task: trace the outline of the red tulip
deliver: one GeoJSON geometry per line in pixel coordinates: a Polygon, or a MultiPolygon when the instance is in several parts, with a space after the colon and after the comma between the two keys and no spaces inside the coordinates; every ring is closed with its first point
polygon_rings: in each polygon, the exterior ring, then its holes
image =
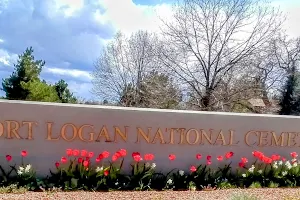
{"type": "Polygon", "coordinates": [[[247,163],[248,161],[248,159],[244,157],[242,157],[241,160],[242,163],[247,163]]]}
{"type": "Polygon", "coordinates": [[[112,156],[112,161],[115,162],[118,158],[118,156],[116,154],[112,156]]]}
{"type": "Polygon", "coordinates": [[[89,161],[85,161],[87,160],[83,161],[83,166],[86,167],[89,165],[89,161]]]}
{"type": "Polygon", "coordinates": [[[67,156],[72,156],[73,154],[73,153],[72,149],[66,149],[66,152],[67,156]]]}
{"type": "Polygon", "coordinates": [[[195,172],[197,170],[195,166],[191,166],[190,169],[191,172],[195,172]]]}
{"type": "Polygon", "coordinates": [[[55,163],[56,168],[58,168],[60,165],[60,163],[58,162],[55,163]]]}
{"type": "Polygon", "coordinates": [[[142,159],[140,155],[136,155],[132,158],[137,162],[140,162],[142,159]]]}
{"type": "Polygon", "coordinates": [[[259,158],[263,156],[263,153],[258,151],[253,151],[252,153],[254,157],[255,157],[259,158]]]}
{"type": "Polygon", "coordinates": [[[86,150],[81,150],[81,155],[82,157],[86,157],[88,155],[88,151],[86,150]]]}
{"type": "Polygon", "coordinates": [[[22,157],[26,157],[27,156],[27,152],[28,151],[25,150],[21,151],[21,155],[22,157]]]}
{"type": "Polygon", "coordinates": [[[146,154],[144,156],[144,160],[147,161],[148,161],[149,157],[148,156],[150,155],[146,154]]]}
{"type": "Polygon", "coordinates": [[[290,152],[291,157],[295,159],[297,156],[298,158],[298,154],[296,152],[292,152],[291,154],[290,152]]]}
{"type": "Polygon", "coordinates": [[[223,160],[223,156],[218,156],[217,159],[218,161],[222,161],[223,160]]]}
{"type": "Polygon", "coordinates": [[[174,154],[170,154],[169,156],[169,160],[173,161],[174,159],[175,161],[176,157],[174,154]]]}
{"type": "Polygon", "coordinates": [[[282,161],[286,161],[286,158],[282,157],[282,161]]]}
{"type": "Polygon", "coordinates": [[[208,155],[207,158],[207,160],[211,160],[211,157],[213,156],[208,155]]]}
{"type": "Polygon", "coordinates": [[[127,151],[124,149],[120,149],[119,152],[123,158],[124,157],[127,155],[127,151]]]}
{"type": "Polygon", "coordinates": [[[108,151],[104,151],[102,152],[103,158],[108,158],[110,154],[108,151]]]}
{"type": "Polygon", "coordinates": [[[8,155],[6,155],[6,159],[8,162],[12,160],[12,156],[8,155]]]}
{"type": "Polygon", "coordinates": [[[258,157],[262,162],[264,160],[265,156],[266,155],[261,155],[258,157]]]}
{"type": "Polygon", "coordinates": [[[101,154],[100,153],[98,157],[100,160],[104,159],[104,157],[102,153],[101,154]]]}
{"type": "Polygon", "coordinates": [[[107,170],[104,171],[104,176],[108,176],[109,175],[109,171],[107,170]]]}
{"type": "Polygon", "coordinates": [[[256,157],[262,161],[263,161],[265,156],[264,155],[262,152],[257,151],[253,151],[252,153],[254,157],[256,157]]]}
{"type": "Polygon", "coordinates": [[[118,158],[122,157],[121,153],[118,151],[113,155],[117,156],[117,158],[118,158]]]}
{"type": "Polygon", "coordinates": [[[91,158],[94,156],[94,152],[89,152],[88,157],[91,158]]]}
{"type": "Polygon", "coordinates": [[[263,162],[267,163],[269,161],[268,158],[269,157],[264,156],[262,160],[263,162]]]}
{"type": "Polygon", "coordinates": [[[78,158],[78,163],[82,163],[83,161],[83,159],[82,158],[78,158]]]}
{"type": "Polygon", "coordinates": [[[275,154],[271,156],[271,159],[275,161],[280,160],[280,155],[276,154],[275,154]]]}
{"type": "Polygon", "coordinates": [[[272,159],[268,157],[264,157],[262,161],[266,163],[267,164],[271,164],[272,163],[272,159]]]}
{"type": "Polygon", "coordinates": [[[226,160],[227,159],[231,158],[234,154],[233,152],[227,152],[225,155],[226,160]]]}
{"type": "Polygon", "coordinates": [[[212,161],[211,160],[207,160],[206,163],[207,165],[211,165],[212,163],[212,161]]]}
{"type": "Polygon", "coordinates": [[[98,156],[95,160],[96,162],[100,162],[101,160],[98,156]]]}
{"type": "Polygon", "coordinates": [[[152,161],[154,159],[154,155],[152,154],[145,154],[144,157],[145,160],[148,161],[152,161]]]}
{"type": "Polygon", "coordinates": [[[66,163],[67,162],[67,158],[66,157],[62,157],[61,160],[62,163],[66,163]]]}
{"type": "Polygon", "coordinates": [[[133,157],[137,155],[141,156],[140,155],[140,153],[138,152],[134,152],[132,153],[132,157],[133,157]]]}
{"type": "Polygon", "coordinates": [[[149,162],[150,161],[154,160],[155,156],[153,154],[149,154],[148,158],[149,156],[148,160],[149,158],[149,162]]]}
{"type": "Polygon", "coordinates": [[[79,156],[80,151],[77,149],[75,149],[72,151],[73,155],[74,156],[79,156]]]}
{"type": "Polygon", "coordinates": [[[196,159],[199,160],[203,157],[202,156],[201,154],[196,154],[196,159]]]}
{"type": "Polygon", "coordinates": [[[243,168],[244,166],[245,168],[245,163],[244,162],[240,162],[239,165],[239,167],[243,168]]]}

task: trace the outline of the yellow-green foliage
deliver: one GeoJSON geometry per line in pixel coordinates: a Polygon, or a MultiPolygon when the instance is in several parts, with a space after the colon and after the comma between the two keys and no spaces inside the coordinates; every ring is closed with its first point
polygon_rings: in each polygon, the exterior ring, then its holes
{"type": "Polygon", "coordinates": [[[5,187],[0,187],[0,194],[10,193],[17,194],[21,194],[27,192],[25,191],[29,191],[24,187],[19,187],[18,189],[17,185],[13,184],[12,185],[5,187]]]}
{"type": "Polygon", "coordinates": [[[261,188],[262,187],[260,183],[258,182],[254,182],[248,187],[251,188],[261,188]]]}

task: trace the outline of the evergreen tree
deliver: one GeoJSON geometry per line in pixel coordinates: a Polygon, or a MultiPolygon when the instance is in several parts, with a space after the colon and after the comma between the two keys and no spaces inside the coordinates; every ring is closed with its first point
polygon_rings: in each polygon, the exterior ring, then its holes
{"type": "Polygon", "coordinates": [[[182,100],[182,96],[181,92],[179,88],[168,75],[161,73],[156,72],[158,71],[153,71],[147,75],[143,80],[141,84],[141,103],[143,107],[155,108],[166,109],[173,109],[178,108],[179,104],[182,100]]]}
{"type": "Polygon", "coordinates": [[[6,99],[15,100],[26,100],[37,101],[52,102],[73,103],[77,103],[77,99],[73,95],[68,88],[68,84],[63,80],[58,81],[55,85],[51,85],[46,83],[46,81],[40,79],[39,77],[43,67],[45,65],[45,61],[39,60],[35,60],[33,53],[34,52],[32,46],[26,49],[24,53],[20,55],[16,65],[14,65],[14,70],[12,74],[9,78],[3,79],[2,85],[2,89],[6,94],[6,99]]]}
{"type": "Polygon", "coordinates": [[[182,96],[181,92],[178,87],[174,84],[173,80],[166,74],[158,73],[157,71],[153,71],[144,77],[139,85],[139,87],[128,84],[123,91],[123,94],[120,99],[120,104],[124,106],[133,107],[157,108],[164,109],[173,109],[177,108],[182,100],[182,96]]]}
{"type": "Polygon", "coordinates": [[[54,85],[56,91],[59,98],[62,103],[77,103],[77,99],[78,98],[74,97],[73,92],[72,94],[68,88],[68,84],[63,80],[59,80],[55,85],[55,87],[54,85]]]}
{"type": "Polygon", "coordinates": [[[25,100],[35,101],[46,102],[60,102],[60,98],[58,96],[54,86],[53,85],[49,85],[45,82],[47,81],[34,80],[26,83],[22,83],[22,87],[28,91],[29,91],[29,93],[25,100]]]}
{"type": "Polygon", "coordinates": [[[14,65],[14,71],[10,77],[5,79],[3,79],[2,86],[2,90],[6,93],[6,97],[7,99],[16,100],[25,100],[29,94],[30,92],[28,88],[23,88],[22,85],[23,83],[27,83],[31,81],[39,80],[39,76],[41,72],[42,68],[45,64],[45,61],[39,60],[35,60],[33,53],[34,52],[32,47],[28,47],[23,54],[19,55],[19,60],[18,58],[17,64],[14,65]]]}
{"type": "Polygon", "coordinates": [[[285,85],[283,89],[279,105],[280,105],[281,108],[279,112],[280,115],[298,115],[300,110],[299,109],[299,104],[300,100],[298,92],[298,75],[296,72],[296,67],[297,66],[293,65],[285,85]]]}

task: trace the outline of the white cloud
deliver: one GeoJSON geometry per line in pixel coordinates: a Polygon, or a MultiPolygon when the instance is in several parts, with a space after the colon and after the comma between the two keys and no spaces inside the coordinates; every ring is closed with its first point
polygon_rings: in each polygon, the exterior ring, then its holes
{"type": "Polygon", "coordinates": [[[67,76],[69,76],[77,79],[81,79],[86,81],[90,81],[91,80],[91,76],[89,71],[86,71],[74,69],[67,69],[57,68],[45,67],[44,70],[45,73],[50,73],[58,75],[67,76]]]}
{"type": "Polygon", "coordinates": [[[161,22],[158,17],[158,15],[164,18],[171,16],[171,5],[162,3],[157,5],[140,5],[134,4],[132,0],[101,0],[100,3],[107,11],[103,14],[96,13],[96,18],[100,21],[112,24],[116,29],[121,31],[126,34],[130,34],[138,30],[146,30],[155,32],[159,31],[159,26],[161,22]]]}
{"type": "Polygon", "coordinates": [[[90,82],[82,82],[70,81],[69,80],[68,85],[70,89],[74,94],[74,95],[78,97],[85,98],[87,100],[88,100],[92,99],[92,95],[90,89],[91,91],[92,85],[90,82]]]}
{"type": "MultiPolygon", "coordinates": [[[[115,28],[115,29],[123,31],[127,35],[131,33],[141,29],[156,32],[160,32],[160,26],[163,26],[161,19],[167,21],[171,21],[172,15],[172,4],[161,3],[156,5],[140,5],[134,4],[132,0],[99,0],[101,6],[106,9],[105,13],[100,14],[98,13],[95,14],[97,19],[103,23],[111,23],[115,28]]],[[[283,26],[287,31],[288,34],[294,37],[300,36],[300,27],[298,24],[300,17],[299,13],[300,11],[300,1],[294,0],[273,0],[272,5],[276,6],[280,6],[281,10],[287,15],[287,19],[283,26]]]]}
{"type": "Polygon", "coordinates": [[[5,66],[13,66],[13,63],[15,63],[17,59],[17,54],[13,54],[7,53],[9,52],[5,50],[0,48],[0,65],[3,64],[5,66]]]}
{"type": "Polygon", "coordinates": [[[8,60],[3,57],[0,57],[0,63],[4,63],[2,64],[9,66],[10,64],[8,60]]]}
{"type": "MultiPolygon", "coordinates": [[[[136,5],[130,0],[100,0],[96,1],[88,0],[47,0],[43,1],[29,0],[10,0],[4,6],[0,7],[1,13],[0,18],[5,19],[0,21],[0,29],[5,31],[0,31],[0,36],[1,40],[5,41],[0,48],[1,49],[14,54],[19,54],[24,51],[26,47],[33,46],[36,58],[45,60],[48,66],[60,66],[52,68],[45,68],[46,72],[55,75],[71,76],[77,79],[84,79],[91,80],[91,76],[87,73],[93,69],[93,62],[97,59],[102,47],[108,40],[112,38],[114,31],[119,30],[129,34],[140,29],[144,29],[152,31],[158,31],[158,19],[156,15],[156,9],[161,10],[166,14],[169,7],[165,4],[154,6],[148,6],[136,5]]],[[[1,56],[1,62],[6,65],[12,65],[7,56],[1,56]]]]}
{"type": "Polygon", "coordinates": [[[83,8],[81,7],[84,7],[84,0],[55,0],[55,2],[58,6],[59,7],[67,7],[64,10],[64,14],[67,16],[71,16],[77,11],[83,8]]]}
{"type": "Polygon", "coordinates": [[[48,62],[52,63],[64,61],[71,62],[81,62],[85,63],[84,67],[92,67],[92,64],[102,48],[103,40],[109,39],[113,34],[114,30],[111,24],[103,23],[96,20],[94,13],[99,12],[103,12],[103,8],[96,6],[88,1],[84,1],[84,5],[77,0],[78,4],[67,4],[68,0],[64,0],[65,3],[60,2],[60,0],[46,0],[42,1],[30,0],[10,0],[6,7],[2,8],[0,16],[0,38],[6,42],[0,45],[9,52],[20,53],[28,46],[33,46],[37,57],[44,59],[48,62]]]}

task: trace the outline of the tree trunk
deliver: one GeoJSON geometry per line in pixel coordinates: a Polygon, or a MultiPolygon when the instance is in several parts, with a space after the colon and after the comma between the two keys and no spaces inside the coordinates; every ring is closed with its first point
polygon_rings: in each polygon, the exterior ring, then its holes
{"type": "Polygon", "coordinates": [[[205,95],[202,97],[201,102],[202,106],[202,110],[206,111],[210,111],[212,110],[211,105],[211,101],[212,91],[214,91],[210,88],[207,88],[209,89],[206,89],[205,95]]]}

